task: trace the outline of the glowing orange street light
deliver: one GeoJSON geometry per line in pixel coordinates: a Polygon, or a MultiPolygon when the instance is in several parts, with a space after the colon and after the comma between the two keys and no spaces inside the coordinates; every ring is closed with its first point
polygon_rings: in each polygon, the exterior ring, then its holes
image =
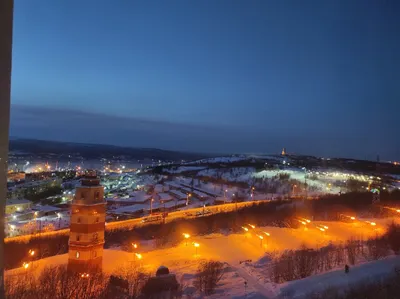
{"type": "Polygon", "coordinates": [[[186,240],[186,247],[188,244],[188,239],[190,238],[190,234],[184,233],[183,234],[183,235],[186,240]]]}
{"type": "Polygon", "coordinates": [[[323,224],[324,229],[329,229],[329,227],[324,225],[323,224]]]}
{"type": "Polygon", "coordinates": [[[133,248],[137,249],[138,247],[139,246],[135,243],[132,243],[133,248]]]}
{"type": "Polygon", "coordinates": [[[30,264],[25,262],[23,264],[24,269],[28,269],[30,264]]]}
{"type": "Polygon", "coordinates": [[[89,276],[89,274],[87,273],[82,273],[81,276],[81,278],[88,278],[89,276]]]}
{"type": "Polygon", "coordinates": [[[195,255],[197,255],[197,250],[200,246],[200,244],[195,242],[194,241],[193,245],[195,248],[195,255]]]}
{"type": "Polygon", "coordinates": [[[397,210],[396,211],[396,212],[400,213],[400,209],[399,209],[397,210]]]}
{"type": "Polygon", "coordinates": [[[29,250],[29,254],[30,256],[34,256],[35,255],[35,251],[33,250],[29,250]]]}
{"type": "Polygon", "coordinates": [[[140,260],[142,259],[142,255],[139,253],[135,253],[135,254],[139,261],[140,260]]]}
{"type": "Polygon", "coordinates": [[[271,235],[267,232],[262,232],[266,235],[269,236],[271,235]]]}
{"type": "Polygon", "coordinates": [[[255,229],[255,226],[251,224],[247,224],[254,229],[255,229]]]}
{"type": "Polygon", "coordinates": [[[264,237],[260,235],[256,235],[259,237],[260,241],[260,245],[262,248],[262,244],[264,237]]]}
{"type": "Polygon", "coordinates": [[[355,217],[350,217],[351,220],[355,220],[355,217]]]}
{"type": "Polygon", "coordinates": [[[246,227],[242,227],[242,229],[246,231],[247,233],[249,229],[246,227]]]}

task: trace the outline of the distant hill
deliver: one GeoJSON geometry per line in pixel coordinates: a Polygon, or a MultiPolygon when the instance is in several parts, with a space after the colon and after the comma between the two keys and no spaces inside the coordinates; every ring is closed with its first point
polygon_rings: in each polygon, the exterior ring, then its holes
{"type": "Polygon", "coordinates": [[[12,137],[9,144],[10,153],[15,153],[39,155],[55,155],[60,157],[79,156],[86,159],[109,158],[123,156],[128,159],[136,159],[140,160],[145,159],[153,159],[177,161],[184,160],[193,160],[211,157],[212,155],[193,153],[172,151],[150,148],[139,148],[123,147],[110,145],[63,142],[41,140],[29,139],[20,139],[12,137]]]}

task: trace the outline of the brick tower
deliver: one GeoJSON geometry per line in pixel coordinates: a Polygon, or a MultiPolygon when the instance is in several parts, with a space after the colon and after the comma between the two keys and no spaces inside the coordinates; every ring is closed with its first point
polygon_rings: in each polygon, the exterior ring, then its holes
{"type": "Polygon", "coordinates": [[[68,269],[75,272],[84,273],[96,270],[101,270],[102,266],[103,247],[104,243],[105,217],[105,208],[106,204],[104,200],[104,188],[100,185],[100,181],[95,171],[87,171],[81,181],[81,186],[77,187],[75,195],[71,205],[70,229],[69,246],[69,252],[68,269]]]}

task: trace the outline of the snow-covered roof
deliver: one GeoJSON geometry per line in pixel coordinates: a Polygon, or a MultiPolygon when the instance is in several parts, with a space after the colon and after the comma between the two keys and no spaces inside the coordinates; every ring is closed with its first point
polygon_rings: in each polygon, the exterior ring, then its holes
{"type": "Polygon", "coordinates": [[[31,204],[32,202],[28,200],[24,199],[7,199],[6,202],[6,206],[10,205],[27,204],[31,204]]]}
{"type": "Polygon", "coordinates": [[[37,205],[32,207],[32,210],[37,211],[45,212],[49,212],[58,211],[62,209],[53,206],[47,205],[37,205]]]}
{"type": "Polygon", "coordinates": [[[147,208],[149,208],[149,204],[134,204],[136,205],[131,205],[118,208],[112,211],[113,214],[119,214],[130,213],[134,213],[143,210],[147,208]]]}
{"type": "Polygon", "coordinates": [[[187,195],[186,194],[181,192],[177,190],[172,190],[171,189],[170,194],[173,196],[179,199],[186,199],[187,195]]]}
{"type": "MultiPolygon", "coordinates": [[[[174,201],[170,201],[163,203],[157,201],[153,203],[152,207],[153,209],[162,208],[171,208],[176,206],[176,202],[174,201]]],[[[150,210],[150,206],[148,204],[146,207],[146,210],[150,210]]]]}
{"type": "Polygon", "coordinates": [[[158,193],[157,195],[159,196],[160,200],[171,200],[172,198],[170,194],[166,193],[158,193]]]}
{"type": "Polygon", "coordinates": [[[181,188],[182,187],[179,183],[171,182],[167,182],[166,185],[170,185],[168,186],[176,188],[181,188]]]}

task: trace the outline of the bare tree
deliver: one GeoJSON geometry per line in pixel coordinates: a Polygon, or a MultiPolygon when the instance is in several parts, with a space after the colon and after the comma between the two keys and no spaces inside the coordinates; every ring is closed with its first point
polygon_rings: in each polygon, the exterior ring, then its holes
{"type": "Polygon", "coordinates": [[[393,223],[389,225],[386,235],[387,237],[387,241],[390,247],[396,255],[400,253],[400,226],[395,224],[396,223],[393,223]]]}
{"type": "Polygon", "coordinates": [[[199,291],[204,293],[205,295],[209,295],[213,293],[219,282],[223,276],[224,272],[224,264],[220,262],[216,261],[207,261],[200,264],[195,278],[194,285],[199,291]]]}
{"type": "Polygon", "coordinates": [[[12,299],[86,299],[105,298],[105,292],[107,284],[107,277],[100,272],[95,272],[91,271],[84,274],[80,274],[69,272],[65,266],[47,267],[42,272],[39,277],[35,277],[33,272],[28,272],[24,274],[12,277],[8,277],[6,281],[7,298],[12,299]]]}
{"type": "Polygon", "coordinates": [[[132,299],[140,297],[141,290],[149,278],[151,274],[144,272],[144,269],[137,263],[129,262],[122,265],[114,271],[115,273],[114,275],[127,281],[129,286],[128,294],[132,299]]]}
{"type": "Polygon", "coordinates": [[[349,240],[347,240],[346,245],[346,249],[348,262],[352,265],[354,265],[356,261],[356,240],[352,238],[349,240]]]}

